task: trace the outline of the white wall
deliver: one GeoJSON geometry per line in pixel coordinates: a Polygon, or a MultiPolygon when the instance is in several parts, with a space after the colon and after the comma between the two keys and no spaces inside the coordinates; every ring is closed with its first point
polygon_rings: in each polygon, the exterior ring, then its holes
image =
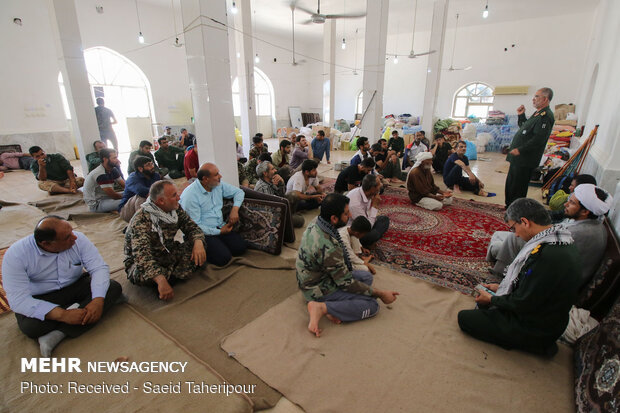
{"type": "MultiPolygon", "coordinates": [[[[585,123],[584,139],[596,124],[600,125],[595,143],[585,164],[583,171],[595,175],[599,184],[609,192],[614,194],[620,175],[620,119],[618,115],[620,111],[620,76],[618,75],[620,66],[620,49],[617,44],[620,37],[620,2],[613,0],[605,0],[600,3],[597,13],[596,20],[590,35],[590,46],[588,52],[584,57],[586,65],[581,78],[581,85],[577,102],[577,112],[580,117],[580,124],[585,123]]],[[[620,192],[616,192],[615,196],[620,198],[620,192]]],[[[617,216],[617,230],[620,221],[617,216]]]]}
{"type": "Polygon", "coordinates": [[[18,0],[3,0],[0,4],[0,14],[3,18],[0,27],[0,52],[3,57],[0,67],[0,76],[2,87],[2,99],[0,103],[0,134],[29,133],[59,131],[67,131],[67,125],[63,111],[57,79],[59,73],[56,53],[46,1],[40,0],[29,1],[27,5],[18,0]],[[12,23],[14,16],[22,19],[22,27],[12,23]]]}
{"type": "MultiPolygon", "coordinates": [[[[459,27],[454,63],[455,67],[473,66],[469,71],[442,71],[436,115],[442,118],[451,116],[453,96],[459,88],[470,82],[480,81],[494,86],[521,85],[530,86],[530,95],[539,87],[550,86],[555,92],[553,104],[575,102],[577,93],[577,85],[582,76],[585,56],[588,45],[588,35],[592,26],[594,15],[593,11],[588,14],[561,15],[553,19],[543,18],[497,24],[488,21],[483,25],[459,27]]],[[[410,113],[416,115],[422,115],[427,57],[412,59],[400,57],[397,65],[391,57],[386,63],[384,102],[384,114],[410,113]]],[[[362,72],[358,69],[359,76],[353,76],[351,71],[340,67],[336,82],[337,86],[336,118],[352,119],[355,107],[355,99],[362,86],[362,72]]],[[[495,108],[512,114],[520,103],[531,109],[531,96],[499,96],[496,100],[495,108]]],[[[398,51],[396,48],[397,35],[388,36],[388,53],[407,54],[410,48],[402,33],[398,38],[398,51]]],[[[337,64],[354,67],[354,40],[350,39],[346,51],[337,51],[337,64]]],[[[454,32],[450,28],[446,34],[446,43],[444,48],[443,67],[448,68],[450,64],[454,32]]],[[[416,33],[416,52],[426,51],[430,32],[416,33]]],[[[358,41],[358,68],[363,58],[363,36],[358,41]]]]}

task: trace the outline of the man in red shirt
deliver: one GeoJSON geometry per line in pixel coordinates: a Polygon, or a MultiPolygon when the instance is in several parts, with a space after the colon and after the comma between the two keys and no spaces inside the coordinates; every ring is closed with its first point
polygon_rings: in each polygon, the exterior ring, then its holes
{"type": "Polygon", "coordinates": [[[184,170],[186,178],[189,180],[197,177],[197,173],[199,166],[197,151],[197,144],[192,146],[188,147],[184,159],[184,170]]]}

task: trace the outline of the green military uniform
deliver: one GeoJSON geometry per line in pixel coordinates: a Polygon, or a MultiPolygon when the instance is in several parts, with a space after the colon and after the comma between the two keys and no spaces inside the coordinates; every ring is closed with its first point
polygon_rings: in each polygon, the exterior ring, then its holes
{"type": "MultiPolygon", "coordinates": [[[[45,159],[46,163],[47,180],[56,181],[64,181],[69,179],[67,172],[69,170],[74,170],[70,163],[63,155],[59,154],[47,154],[45,159]]],[[[31,165],[31,170],[38,180],[39,166],[37,161],[33,161],[31,165]]]]}
{"type": "Polygon", "coordinates": [[[553,354],[555,342],[565,330],[569,320],[569,312],[577,297],[577,293],[580,285],[581,265],[577,248],[573,245],[542,244],[534,249],[522,267],[512,292],[506,295],[491,297],[491,309],[462,310],[458,315],[458,321],[461,329],[476,338],[499,345],[507,349],[515,348],[539,354],[553,354]]]}
{"type": "Polygon", "coordinates": [[[176,224],[160,223],[164,244],[160,240],[158,232],[154,230],[150,214],[143,209],[139,209],[132,218],[125,234],[124,253],[124,262],[128,280],[134,284],[142,285],[150,283],[155,276],[162,275],[169,281],[171,276],[180,279],[186,279],[197,268],[191,258],[194,241],[198,239],[204,241],[204,233],[185,212],[180,206],[177,210],[178,220],[176,224]],[[184,233],[186,242],[181,243],[173,239],[179,229],[184,233]]]}
{"type": "Polygon", "coordinates": [[[167,149],[160,147],[155,153],[155,157],[160,168],[163,167],[168,169],[170,177],[174,179],[185,176],[183,163],[184,159],[184,149],[174,146],[169,145],[167,149]]]}
{"type": "Polygon", "coordinates": [[[258,164],[258,161],[256,157],[250,159],[247,163],[245,167],[245,178],[248,180],[249,184],[255,184],[258,180],[258,176],[256,172],[256,168],[258,164]]]}
{"type": "Polygon", "coordinates": [[[243,186],[245,180],[246,182],[247,178],[245,171],[245,167],[239,160],[237,163],[238,173],[238,175],[239,185],[243,186]]]}
{"type": "Polygon", "coordinates": [[[261,149],[253,145],[249,152],[249,157],[250,159],[257,158],[260,154],[268,152],[268,150],[264,143],[261,149]]]}
{"type": "Polygon", "coordinates": [[[137,156],[145,156],[151,159],[151,160],[155,166],[155,170],[159,173],[162,178],[169,173],[168,168],[162,167],[161,169],[158,165],[153,155],[150,151],[146,154],[142,153],[142,151],[138,149],[130,153],[128,164],[128,168],[127,172],[130,174],[135,171],[134,162],[137,156]]]}
{"type": "Polygon", "coordinates": [[[88,171],[89,173],[101,164],[101,160],[98,152],[93,152],[86,155],[86,159],[88,167],[88,171]]]}
{"type": "Polygon", "coordinates": [[[532,172],[539,164],[554,124],[554,115],[548,106],[535,112],[528,120],[524,114],[520,114],[518,121],[520,128],[514,137],[509,148],[509,152],[515,149],[519,149],[520,155],[516,156],[509,153],[506,159],[510,164],[510,166],[505,185],[505,204],[507,208],[514,200],[522,197],[526,197],[529,183],[532,172]]]}
{"type": "Polygon", "coordinates": [[[296,274],[298,285],[306,301],[315,301],[329,294],[340,291],[372,297],[372,287],[355,279],[345,264],[343,250],[337,240],[326,233],[314,222],[309,225],[302,237],[296,261],[296,274]]]}

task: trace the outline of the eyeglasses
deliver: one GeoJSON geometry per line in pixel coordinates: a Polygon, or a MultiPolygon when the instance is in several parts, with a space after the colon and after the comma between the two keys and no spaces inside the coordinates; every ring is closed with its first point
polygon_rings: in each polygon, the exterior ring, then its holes
{"type": "Polygon", "coordinates": [[[519,222],[515,221],[513,225],[509,227],[509,231],[513,233],[517,230],[516,229],[515,226],[520,223],[522,222],[519,222]]]}

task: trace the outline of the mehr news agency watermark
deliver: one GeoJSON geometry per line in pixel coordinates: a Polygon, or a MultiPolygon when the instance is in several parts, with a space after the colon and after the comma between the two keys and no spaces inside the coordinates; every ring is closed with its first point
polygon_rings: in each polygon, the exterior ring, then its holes
{"type": "MultiPolygon", "coordinates": [[[[253,394],[256,388],[254,384],[209,383],[202,381],[182,380],[176,381],[160,382],[147,380],[138,384],[127,381],[119,383],[113,383],[102,381],[94,383],[85,381],[68,380],[61,383],[20,381],[20,392],[27,394],[125,394],[133,392],[141,392],[147,394],[223,394],[227,396],[238,394],[253,394]]],[[[188,361],[144,361],[140,362],[120,361],[92,361],[82,364],[80,358],[21,358],[21,373],[147,373],[151,374],[166,373],[185,373],[188,361]]]]}

